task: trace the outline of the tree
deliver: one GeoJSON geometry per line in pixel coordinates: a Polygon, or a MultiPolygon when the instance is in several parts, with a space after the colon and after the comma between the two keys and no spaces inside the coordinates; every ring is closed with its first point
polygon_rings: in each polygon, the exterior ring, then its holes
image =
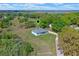
{"type": "Polygon", "coordinates": [[[54,20],[52,23],[52,30],[57,31],[55,32],[60,32],[65,25],[66,27],[66,24],[63,20],[59,19],[58,20],[54,20]]]}
{"type": "Polygon", "coordinates": [[[59,41],[60,45],[63,50],[64,55],[69,56],[69,55],[74,56],[74,55],[78,56],[79,54],[79,32],[72,28],[66,27],[67,28],[63,28],[61,33],[59,33],[59,41]]]}
{"type": "Polygon", "coordinates": [[[25,27],[27,28],[31,28],[36,26],[35,22],[33,21],[29,21],[25,22],[25,27]]]}
{"type": "Polygon", "coordinates": [[[49,24],[51,24],[53,20],[54,22],[54,19],[52,14],[47,14],[43,16],[39,19],[39,26],[43,28],[45,28],[49,26],[49,24]]]}
{"type": "Polygon", "coordinates": [[[42,19],[40,20],[39,21],[39,26],[43,28],[49,27],[47,26],[49,25],[47,20],[46,22],[46,19],[42,19]]]}
{"type": "Polygon", "coordinates": [[[27,16],[19,16],[18,19],[20,23],[23,23],[28,21],[28,20],[27,16]]]}
{"type": "Polygon", "coordinates": [[[11,25],[11,22],[9,21],[13,20],[14,16],[13,18],[13,15],[7,14],[3,16],[6,16],[1,20],[0,21],[0,28],[6,28],[11,25]]]}
{"type": "Polygon", "coordinates": [[[78,25],[78,21],[79,17],[78,11],[77,13],[75,12],[71,12],[66,14],[65,14],[61,17],[69,26],[71,24],[78,25]]]}

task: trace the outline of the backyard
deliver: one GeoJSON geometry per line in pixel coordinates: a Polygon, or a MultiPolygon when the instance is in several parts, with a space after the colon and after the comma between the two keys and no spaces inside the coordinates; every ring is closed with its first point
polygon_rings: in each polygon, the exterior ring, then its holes
{"type": "MultiPolygon", "coordinates": [[[[35,49],[36,50],[34,50],[36,55],[56,55],[55,46],[55,36],[51,34],[47,34],[39,36],[35,36],[31,33],[32,29],[27,29],[25,33],[22,37],[26,37],[25,40],[26,42],[30,42],[32,44],[35,49]]],[[[21,34],[22,34],[22,33],[21,32],[21,34]]],[[[33,53],[33,55],[34,55],[34,54],[33,53]]]]}

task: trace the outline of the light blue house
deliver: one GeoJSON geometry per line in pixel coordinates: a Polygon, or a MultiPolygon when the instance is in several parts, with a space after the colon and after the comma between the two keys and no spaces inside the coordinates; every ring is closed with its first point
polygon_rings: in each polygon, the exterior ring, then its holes
{"type": "Polygon", "coordinates": [[[36,36],[46,34],[48,33],[48,31],[44,29],[40,28],[35,28],[37,29],[32,30],[32,34],[36,36]]]}

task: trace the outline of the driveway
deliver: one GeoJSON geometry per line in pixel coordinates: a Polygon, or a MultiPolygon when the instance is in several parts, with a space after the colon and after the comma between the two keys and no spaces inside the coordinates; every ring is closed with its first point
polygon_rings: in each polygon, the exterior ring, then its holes
{"type": "Polygon", "coordinates": [[[50,31],[47,31],[51,34],[56,35],[56,40],[55,38],[56,46],[56,52],[57,56],[64,56],[63,52],[62,51],[64,50],[60,49],[58,41],[58,34],[54,32],[50,31]]]}

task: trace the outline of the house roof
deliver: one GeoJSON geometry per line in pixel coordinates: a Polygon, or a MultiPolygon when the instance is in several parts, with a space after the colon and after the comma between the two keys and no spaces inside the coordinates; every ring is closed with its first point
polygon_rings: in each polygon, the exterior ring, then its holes
{"type": "Polygon", "coordinates": [[[47,30],[41,28],[37,28],[32,31],[33,32],[38,33],[47,32],[47,30]]]}

